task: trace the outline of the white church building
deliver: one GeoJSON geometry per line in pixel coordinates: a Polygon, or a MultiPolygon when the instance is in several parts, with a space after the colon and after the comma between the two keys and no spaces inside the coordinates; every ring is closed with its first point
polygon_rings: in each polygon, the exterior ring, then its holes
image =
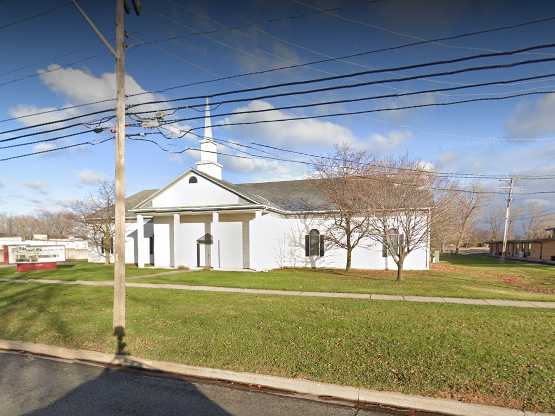
{"type": "MultiPolygon", "coordinates": [[[[250,270],[261,271],[285,267],[308,267],[345,268],[346,249],[326,247],[322,215],[330,207],[316,179],[233,184],[222,179],[224,167],[218,162],[217,145],[211,138],[209,111],[206,111],[204,138],[201,142],[201,157],[194,168],[183,173],[161,189],[142,191],[127,198],[126,262],[163,268],[212,268],[216,270],[250,270]]],[[[354,249],[352,255],[352,267],[356,269],[397,269],[393,259],[387,256],[381,244],[368,239],[354,249]]],[[[429,268],[429,241],[408,255],[404,264],[405,269],[424,270],[429,268]]],[[[91,247],[89,261],[104,261],[104,256],[99,248],[91,247]]]]}

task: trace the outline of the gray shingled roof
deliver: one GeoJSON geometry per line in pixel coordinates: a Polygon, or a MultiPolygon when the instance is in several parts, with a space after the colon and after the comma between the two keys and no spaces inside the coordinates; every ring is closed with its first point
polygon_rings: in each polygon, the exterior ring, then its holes
{"type": "Polygon", "coordinates": [[[129,210],[132,209],[155,193],[158,189],[150,189],[146,190],[143,190],[131,195],[126,198],[126,217],[133,217],[137,215],[129,210]]]}
{"type": "MultiPolygon", "coordinates": [[[[313,211],[333,209],[333,205],[327,200],[325,193],[321,185],[321,179],[309,179],[282,181],[250,183],[236,184],[210,177],[203,173],[192,169],[195,173],[205,177],[214,182],[219,184],[256,203],[269,206],[279,210],[292,211],[313,211]]],[[[154,194],[158,190],[144,190],[127,198],[127,207],[135,207],[150,196],[154,194]],[[136,201],[135,205],[131,204],[136,201]]],[[[130,213],[131,217],[135,213],[130,213]]]]}
{"type": "Polygon", "coordinates": [[[324,193],[319,185],[319,180],[309,179],[297,180],[253,183],[247,183],[235,185],[238,190],[252,196],[261,203],[267,204],[279,209],[291,211],[316,210],[323,210],[332,208],[324,193]]]}

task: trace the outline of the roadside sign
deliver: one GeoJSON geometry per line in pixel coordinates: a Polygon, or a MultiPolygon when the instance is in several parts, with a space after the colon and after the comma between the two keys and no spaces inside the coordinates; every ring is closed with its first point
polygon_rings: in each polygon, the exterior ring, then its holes
{"type": "Polygon", "coordinates": [[[10,264],[17,264],[18,266],[17,270],[19,271],[40,269],[55,268],[57,263],[65,261],[65,247],[61,245],[17,245],[13,246],[8,246],[8,260],[10,264]]]}

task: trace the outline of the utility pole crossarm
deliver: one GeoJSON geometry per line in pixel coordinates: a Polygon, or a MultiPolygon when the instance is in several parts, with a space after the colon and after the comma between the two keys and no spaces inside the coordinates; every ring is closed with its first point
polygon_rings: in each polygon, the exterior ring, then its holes
{"type": "Polygon", "coordinates": [[[104,44],[107,47],[114,57],[118,57],[116,51],[110,43],[98,28],[92,20],[81,7],[76,0],[72,0],[72,2],[75,6],[79,12],[91,27],[93,30],[104,44]]]}

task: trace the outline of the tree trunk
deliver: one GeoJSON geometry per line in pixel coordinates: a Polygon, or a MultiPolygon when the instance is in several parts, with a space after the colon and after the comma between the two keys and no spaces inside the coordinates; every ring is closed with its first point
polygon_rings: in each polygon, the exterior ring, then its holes
{"type": "Polygon", "coordinates": [[[463,235],[462,231],[458,236],[455,247],[455,254],[459,254],[460,246],[462,241],[463,235]]]}
{"type": "Polygon", "coordinates": [[[111,253],[110,246],[110,242],[109,238],[105,236],[103,239],[103,244],[105,260],[105,264],[108,265],[110,264],[110,257],[111,253]]]}
{"type": "Polygon", "coordinates": [[[403,268],[404,262],[404,256],[400,256],[399,261],[397,264],[398,267],[397,270],[396,282],[399,283],[402,281],[403,268]]]}
{"type": "Polygon", "coordinates": [[[345,226],[346,225],[345,229],[346,233],[346,241],[347,259],[346,264],[345,271],[349,271],[351,267],[352,248],[351,243],[351,234],[350,219],[348,218],[347,217],[345,226]]]}

